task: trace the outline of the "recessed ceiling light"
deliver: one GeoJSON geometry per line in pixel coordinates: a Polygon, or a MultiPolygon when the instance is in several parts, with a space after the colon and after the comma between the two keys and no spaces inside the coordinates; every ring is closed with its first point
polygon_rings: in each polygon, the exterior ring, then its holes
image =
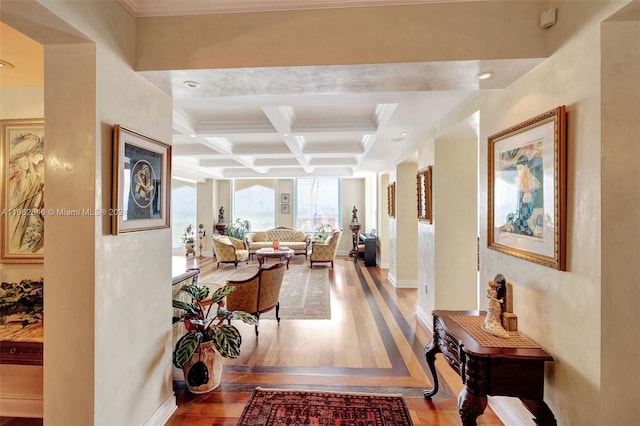
{"type": "Polygon", "coordinates": [[[283,133],[283,136],[287,137],[288,135],[289,137],[289,133],[283,133]]]}
{"type": "Polygon", "coordinates": [[[189,136],[192,138],[196,138],[198,136],[195,134],[190,134],[189,136]]]}
{"type": "Polygon", "coordinates": [[[480,80],[485,80],[490,78],[493,76],[493,72],[483,72],[476,75],[476,78],[480,80]]]}
{"type": "Polygon", "coordinates": [[[407,136],[408,134],[408,132],[403,132],[402,131],[401,136],[407,136]]]}
{"type": "Polygon", "coordinates": [[[14,68],[14,65],[9,62],[2,60],[0,60],[0,67],[13,68],[14,68]]]}
{"type": "Polygon", "coordinates": [[[196,88],[200,86],[200,85],[198,82],[194,81],[184,81],[184,85],[188,88],[196,88]]]}

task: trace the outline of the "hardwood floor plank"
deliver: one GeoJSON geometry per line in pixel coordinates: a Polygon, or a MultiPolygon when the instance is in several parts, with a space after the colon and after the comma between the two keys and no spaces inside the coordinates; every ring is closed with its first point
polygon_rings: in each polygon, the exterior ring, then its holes
{"type": "MultiPolygon", "coordinates": [[[[223,372],[223,382],[219,388],[204,396],[190,395],[178,381],[176,391],[179,407],[167,426],[202,424],[226,426],[236,423],[251,392],[256,386],[297,389],[320,389],[404,394],[415,426],[432,425],[460,425],[460,420],[457,407],[457,395],[462,387],[461,380],[441,358],[436,361],[440,376],[440,391],[430,402],[423,398],[422,391],[433,386],[424,357],[424,347],[431,339],[431,332],[416,319],[417,289],[397,289],[388,283],[385,271],[375,267],[366,267],[346,257],[337,257],[333,267],[321,264],[313,268],[328,267],[331,286],[331,320],[282,320],[279,327],[275,321],[261,321],[260,336],[255,339],[252,326],[239,327],[244,339],[241,356],[235,360],[226,360],[223,372]],[[233,395],[227,400],[223,395],[233,395]]],[[[215,262],[195,259],[186,262],[185,267],[197,264],[201,267],[201,276],[211,275],[215,270],[215,262]]],[[[494,413],[488,407],[484,415],[478,418],[478,425],[502,425],[494,413]]],[[[294,257],[291,264],[305,264],[304,258],[294,257]]],[[[239,267],[256,268],[258,264],[254,261],[239,267]]]]}

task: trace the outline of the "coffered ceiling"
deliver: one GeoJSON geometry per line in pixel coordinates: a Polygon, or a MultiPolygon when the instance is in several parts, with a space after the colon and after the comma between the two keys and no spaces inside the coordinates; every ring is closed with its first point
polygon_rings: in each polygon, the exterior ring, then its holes
{"type": "MultiPolygon", "coordinates": [[[[171,96],[173,103],[173,162],[174,176],[200,181],[207,178],[298,177],[319,176],[358,177],[391,169],[398,162],[415,160],[418,143],[435,124],[477,91],[506,88],[538,64],[543,59],[525,59],[350,65],[144,71],[139,73],[171,96]],[[479,81],[476,74],[488,70],[493,72],[492,79],[479,81]]],[[[179,14],[222,13],[310,8],[429,3],[434,1],[356,0],[303,0],[120,0],[134,16],[162,16],[179,14]]]]}

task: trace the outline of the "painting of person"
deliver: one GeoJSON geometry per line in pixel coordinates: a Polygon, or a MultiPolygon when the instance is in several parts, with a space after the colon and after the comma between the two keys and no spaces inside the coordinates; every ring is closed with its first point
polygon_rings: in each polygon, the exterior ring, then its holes
{"type": "Polygon", "coordinates": [[[542,191],[542,159],[535,143],[520,149],[507,152],[507,156],[513,156],[513,162],[515,171],[514,182],[517,193],[514,199],[514,204],[515,211],[511,210],[505,217],[506,223],[501,227],[501,231],[525,236],[541,238],[543,233],[544,211],[542,191]]]}
{"type": "Polygon", "coordinates": [[[18,212],[22,214],[8,214],[8,232],[9,252],[15,254],[43,254],[44,242],[44,218],[41,212],[44,206],[44,138],[32,133],[26,133],[18,135],[10,141],[8,168],[8,183],[7,204],[10,212],[18,212]]]}

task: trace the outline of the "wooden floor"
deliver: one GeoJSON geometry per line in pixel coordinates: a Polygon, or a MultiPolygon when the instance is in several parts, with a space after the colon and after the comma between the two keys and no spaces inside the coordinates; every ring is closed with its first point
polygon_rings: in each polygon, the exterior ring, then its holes
{"type": "MultiPolygon", "coordinates": [[[[182,371],[174,369],[175,389],[178,407],[166,426],[235,426],[252,391],[257,386],[276,388],[311,389],[384,393],[401,393],[405,399],[415,426],[438,425],[460,425],[456,398],[462,387],[461,380],[438,354],[436,363],[440,379],[440,392],[430,401],[423,399],[422,390],[432,387],[424,356],[424,347],[431,339],[431,333],[416,319],[417,289],[396,289],[387,282],[385,270],[354,263],[351,258],[337,258],[329,272],[331,283],[331,320],[282,320],[279,325],[273,320],[261,320],[259,337],[255,336],[253,327],[236,321],[243,337],[240,359],[225,361],[222,383],[216,390],[204,395],[193,395],[184,390],[182,371]]],[[[211,259],[181,256],[173,257],[174,275],[194,266],[200,267],[202,278],[211,274],[217,266],[211,259]]],[[[42,419],[0,418],[0,426],[42,426],[42,419]]],[[[478,425],[503,425],[489,408],[478,419],[478,425]]],[[[304,257],[295,256],[290,263],[305,264],[304,257]]],[[[240,264],[239,268],[257,268],[257,261],[248,265],[240,264]]],[[[314,268],[330,268],[330,265],[318,264],[314,268]]],[[[233,268],[232,264],[220,268],[233,268]]]]}
{"type": "MultiPolygon", "coordinates": [[[[461,425],[457,407],[457,396],[462,387],[461,380],[439,355],[436,362],[440,377],[440,392],[429,402],[422,395],[423,389],[432,387],[430,376],[424,357],[424,347],[431,339],[431,333],[416,319],[417,289],[396,289],[387,282],[385,270],[374,267],[367,267],[346,257],[338,257],[329,275],[331,282],[331,320],[282,320],[279,325],[274,320],[261,320],[259,337],[255,336],[253,327],[236,322],[243,336],[241,355],[237,360],[225,360],[221,387],[205,395],[192,395],[185,390],[181,371],[174,369],[174,375],[178,408],[166,426],[227,426],[236,425],[251,392],[257,386],[276,388],[307,389],[385,393],[401,393],[405,398],[415,426],[432,425],[461,425]]],[[[200,266],[202,277],[210,274],[216,267],[211,259],[175,256],[174,268],[200,266]]],[[[478,418],[478,425],[503,425],[488,407],[484,414],[478,418]]],[[[304,257],[295,256],[290,263],[305,263],[304,257]]],[[[255,262],[238,268],[257,268],[255,262]]],[[[331,268],[320,263],[313,268],[331,268]]],[[[233,264],[220,267],[233,268],[233,264]]]]}

